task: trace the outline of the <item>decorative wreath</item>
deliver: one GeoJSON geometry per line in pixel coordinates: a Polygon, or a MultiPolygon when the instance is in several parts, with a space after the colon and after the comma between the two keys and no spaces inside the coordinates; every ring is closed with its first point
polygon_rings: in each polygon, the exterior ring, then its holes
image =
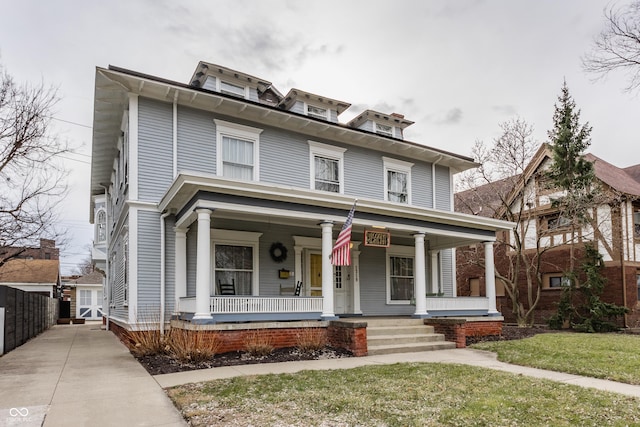
{"type": "Polygon", "coordinates": [[[275,242],[270,246],[269,252],[271,257],[274,262],[279,263],[283,262],[287,257],[287,248],[283,244],[279,242],[275,242]]]}

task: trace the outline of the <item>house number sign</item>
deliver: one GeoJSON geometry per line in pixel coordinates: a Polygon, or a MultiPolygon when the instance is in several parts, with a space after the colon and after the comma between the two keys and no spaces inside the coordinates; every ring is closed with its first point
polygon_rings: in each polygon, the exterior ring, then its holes
{"type": "Polygon", "coordinates": [[[365,239],[364,246],[381,247],[385,247],[385,248],[390,246],[390,233],[388,232],[369,230],[365,230],[365,239]]]}

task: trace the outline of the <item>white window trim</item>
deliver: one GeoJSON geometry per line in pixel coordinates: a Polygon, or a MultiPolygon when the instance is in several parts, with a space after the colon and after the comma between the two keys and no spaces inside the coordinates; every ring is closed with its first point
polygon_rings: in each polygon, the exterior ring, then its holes
{"type": "Polygon", "coordinates": [[[309,107],[319,108],[325,110],[325,117],[323,117],[323,119],[327,120],[328,122],[330,119],[330,110],[327,108],[322,106],[311,104],[304,102],[304,111],[307,116],[315,118],[322,118],[321,116],[311,115],[309,113],[309,107]]]}
{"type": "Polygon", "coordinates": [[[264,131],[261,129],[226,121],[214,119],[216,127],[216,172],[217,176],[223,176],[222,138],[225,136],[249,141],[253,141],[254,151],[253,181],[259,181],[259,151],[260,134],[264,131]]]}
{"type": "Polygon", "coordinates": [[[396,132],[395,131],[395,126],[382,123],[380,123],[373,121],[373,125],[374,133],[384,136],[391,137],[395,137],[396,132]],[[380,131],[378,130],[378,126],[382,126],[389,127],[390,129],[390,134],[385,132],[380,131]]]}
{"type": "MultiPolygon", "coordinates": [[[[411,174],[411,170],[415,163],[412,163],[382,156],[383,162],[384,175],[383,184],[384,200],[389,203],[388,192],[388,171],[404,173],[407,175],[407,205],[412,205],[412,188],[411,183],[412,179],[411,174]]],[[[404,205],[404,203],[396,202],[391,203],[396,203],[404,205]]]]}
{"type": "Polygon", "coordinates": [[[215,277],[215,245],[249,246],[253,248],[253,267],[252,290],[252,296],[259,296],[259,273],[260,269],[259,262],[259,240],[263,233],[220,229],[211,229],[210,235],[211,245],[211,260],[210,264],[211,268],[210,276],[212,281],[210,285],[210,289],[215,289],[216,278],[215,277]]]}
{"type": "Polygon", "coordinates": [[[107,216],[106,207],[102,207],[97,210],[95,216],[95,244],[100,245],[106,244],[107,240],[107,216]],[[103,240],[100,240],[99,235],[99,229],[100,223],[99,218],[101,213],[104,213],[104,231],[105,235],[103,240]]]}
{"type": "MultiPolygon", "coordinates": [[[[217,77],[209,75],[205,80],[202,87],[207,90],[211,90],[223,94],[221,86],[223,80],[217,77]],[[208,83],[211,78],[215,82],[212,84],[208,83]]],[[[244,99],[250,99],[250,90],[249,86],[241,84],[234,83],[229,81],[224,81],[224,83],[241,88],[244,88],[244,99]]],[[[236,96],[234,93],[230,96],[236,96]]],[[[226,95],[228,93],[223,93],[226,95]]]]}
{"type": "Polygon", "coordinates": [[[385,263],[386,291],[386,303],[389,305],[407,305],[412,302],[409,300],[391,300],[391,289],[390,266],[390,257],[405,257],[414,259],[414,289],[415,287],[415,270],[416,266],[415,253],[415,248],[411,246],[399,246],[391,246],[386,250],[385,263]]]}
{"type": "Polygon", "coordinates": [[[338,194],[344,194],[344,154],[347,150],[346,148],[338,147],[309,140],[308,142],[310,149],[310,189],[316,191],[322,191],[320,190],[315,190],[315,155],[337,160],[339,165],[339,190],[338,194]]]}
{"type": "MultiPolygon", "coordinates": [[[[224,83],[233,86],[240,88],[244,88],[244,99],[249,99],[250,95],[249,88],[248,86],[229,82],[230,81],[224,81],[224,83]]],[[[227,93],[223,93],[222,90],[222,85],[223,81],[220,79],[216,79],[216,83],[217,91],[224,94],[233,96],[237,96],[236,94],[231,92],[227,93]]]]}

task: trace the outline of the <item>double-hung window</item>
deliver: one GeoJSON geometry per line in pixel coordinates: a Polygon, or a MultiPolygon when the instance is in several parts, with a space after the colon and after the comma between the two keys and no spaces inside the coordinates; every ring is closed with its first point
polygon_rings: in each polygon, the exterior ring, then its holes
{"type": "Polygon", "coordinates": [[[217,175],[233,179],[248,181],[259,179],[259,139],[262,129],[260,129],[215,119],[214,121],[216,125],[217,157],[217,175]]]}
{"type": "Polygon", "coordinates": [[[105,243],[107,239],[107,224],[106,213],[105,209],[99,209],[96,218],[96,243],[98,244],[105,243]]]}
{"type": "Polygon", "coordinates": [[[215,283],[211,290],[211,295],[221,294],[221,284],[233,286],[233,295],[258,295],[258,268],[259,262],[258,258],[260,233],[217,229],[212,229],[211,234],[213,241],[213,263],[215,283]]]}
{"type": "Polygon", "coordinates": [[[413,163],[398,160],[385,157],[383,157],[384,169],[384,199],[387,201],[407,204],[411,204],[411,170],[413,163]]]}
{"type": "Polygon", "coordinates": [[[415,249],[408,247],[390,247],[387,252],[387,302],[391,304],[409,304],[414,297],[414,290],[415,272],[414,267],[415,253],[415,249]]]}
{"type": "Polygon", "coordinates": [[[311,189],[337,193],[344,193],[344,175],[343,171],[344,155],[345,149],[311,141],[309,141],[310,153],[311,189]]]}
{"type": "Polygon", "coordinates": [[[375,133],[383,135],[393,137],[393,127],[391,126],[375,123],[375,133]]]}

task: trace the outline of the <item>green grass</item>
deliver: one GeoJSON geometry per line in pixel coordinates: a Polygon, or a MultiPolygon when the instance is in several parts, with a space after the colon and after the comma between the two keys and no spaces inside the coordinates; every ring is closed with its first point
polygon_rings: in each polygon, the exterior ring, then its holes
{"type": "Polygon", "coordinates": [[[565,426],[607,426],[640,425],[640,399],[486,369],[468,366],[443,364],[395,364],[334,371],[306,371],[294,374],[270,375],[237,378],[180,386],[168,390],[168,394],[192,425],[328,426],[531,426],[542,425],[565,426]]]}
{"type": "Polygon", "coordinates": [[[609,334],[554,333],[548,333],[521,340],[490,342],[475,344],[472,348],[496,352],[500,361],[526,366],[604,379],[632,384],[640,385],[640,337],[631,335],[609,334]]]}

